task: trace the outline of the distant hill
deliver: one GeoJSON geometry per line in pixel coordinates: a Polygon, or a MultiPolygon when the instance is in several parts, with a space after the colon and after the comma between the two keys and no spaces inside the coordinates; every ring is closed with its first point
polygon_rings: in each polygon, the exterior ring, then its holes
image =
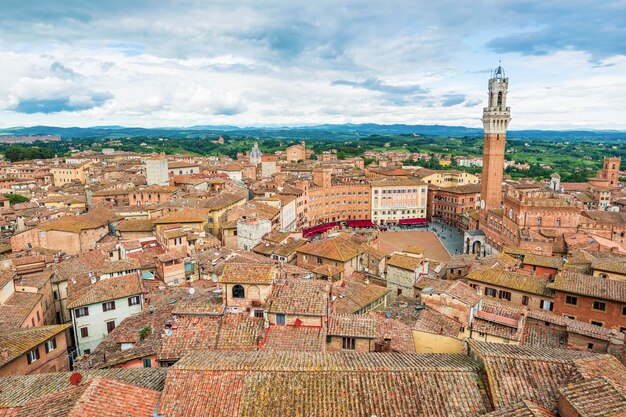
{"type": "MultiPolygon", "coordinates": [[[[295,138],[300,137],[332,140],[338,135],[344,140],[346,135],[363,135],[416,134],[430,136],[456,137],[482,135],[482,129],[454,126],[432,125],[412,125],[396,124],[390,125],[368,124],[325,124],[319,125],[292,127],[285,126],[267,127],[241,127],[225,125],[203,125],[180,128],[171,127],[151,128],[146,128],[115,126],[97,126],[84,128],[74,127],[59,127],[45,126],[19,127],[0,129],[0,136],[12,135],[19,136],[46,135],[60,135],[63,139],[82,138],[121,138],[135,136],[184,138],[185,137],[212,136],[226,134],[234,136],[277,137],[295,138]]],[[[604,141],[626,141],[626,132],[618,131],[575,130],[571,131],[539,130],[513,130],[508,132],[508,137],[529,140],[570,141],[590,140],[595,142],[604,141]]]]}

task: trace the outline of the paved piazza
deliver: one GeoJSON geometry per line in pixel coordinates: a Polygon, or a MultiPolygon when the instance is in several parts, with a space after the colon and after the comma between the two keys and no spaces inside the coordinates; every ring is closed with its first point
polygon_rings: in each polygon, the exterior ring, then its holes
{"type": "Polygon", "coordinates": [[[439,261],[446,261],[450,259],[450,254],[434,232],[423,230],[412,230],[410,231],[389,231],[381,233],[379,239],[379,250],[387,254],[404,249],[409,245],[414,245],[425,249],[425,256],[439,261]]]}

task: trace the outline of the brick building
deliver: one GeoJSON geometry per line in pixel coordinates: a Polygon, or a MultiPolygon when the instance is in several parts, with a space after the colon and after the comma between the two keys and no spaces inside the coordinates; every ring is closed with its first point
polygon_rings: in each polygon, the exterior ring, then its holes
{"type": "MultiPolygon", "coordinates": [[[[306,217],[309,225],[313,226],[324,223],[348,220],[365,220],[370,219],[370,186],[367,180],[352,179],[343,181],[332,176],[332,171],[328,169],[314,169],[313,174],[313,183],[308,187],[307,197],[306,217]]],[[[297,213],[302,209],[296,208],[297,213]]]]}
{"type": "Polygon", "coordinates": [[[554,291],[554,313],[603,327],[614,328],[626,332],[626,281],[601,278],[562,270],[556,277],[555,282],[548,286],[554,291]]]}
{"type": "Polygon", "coordinates": [[[480,184],[469,184],[452,187],[442,187],[431,184],[428,188],[428,218],[431,220],[436,220],[452,226],[458,229],[465,230],[469,227],[464,221],[464,213],[479,209],[480,201],[480,184]]]}
{"type": "Polygon", "coordinates": [[[0,331],[0,350],[2,354],[0,361],[0,376],[9,376],[39,374],[43,373],[65,371],[69,370],[69,363],[66,355],[68,345],[66,337],[66,330],[71,326],[68,324],[0,331]]]}

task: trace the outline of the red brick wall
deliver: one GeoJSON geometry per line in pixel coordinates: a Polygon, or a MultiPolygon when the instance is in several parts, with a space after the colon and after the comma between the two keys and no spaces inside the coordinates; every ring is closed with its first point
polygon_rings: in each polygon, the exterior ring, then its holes
{"type": "Polygon", "coordinates": [[[535,272],[537,276],[550,276],[554,277],[556,275],[557,271],[557,269],[540,266],[534,266],[535,268],[534,267],[533,269],[533,265],[523,264],[522,269],[526,271],[535,272]]]}
{"type": "Polygon", "coordinates": [[[562,316],[566,315],[575,317],[577,320],[589,323],[592,321],[602,322],[604,327],[615,328],[626,327],[626,316],[622,316],[622,308],[623,304],[611,301],[598,299],[572,294],[578,298],[576,307],[565,303],[565,299],[568,294],[563,292],[557,291],[554,297],[554,313],[562,316]],[[597,311],[592,308],[594,300],[602,301],[606,303],[606,311],[597,311]]]}
{"type": "Polygon", "coordinates": [[[68,358],[66,357],[67,345],[65,334],[64,332],[56,335],[57,348],[48,353],[45,352],[44,344],[39,345],[39,350],[40,358],[29,365],[25,355],[21,356],[0,368],[0,377],[5,376],[39,374],[43,373],[65,371],[69,370],[68,358]]]}

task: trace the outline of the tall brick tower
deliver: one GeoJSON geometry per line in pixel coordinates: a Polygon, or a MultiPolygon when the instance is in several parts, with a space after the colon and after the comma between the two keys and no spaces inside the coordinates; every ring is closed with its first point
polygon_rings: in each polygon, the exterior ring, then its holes
{"type": "Polygon", "coordinates": [[[483,165],[481,185],[480,222],[486,222],[488,210],[501,208],[502,196],[502,185],[504,166],[504,157],[506,133],[510,119],[510,107],[506,107],[506,98],[508,90],[508,80],[502,67],[500,65],[492,74],[488,84],[488,106],[483,109],[484,142],[483,159],[483,165]]]}
{"type": "Polygon", "coordinates": [[[598,177],[604,179],[608,180],[610,186],[618,186],[621,157],[605,157],[603,164],[603,169],[598,172],[598,177]]]}

